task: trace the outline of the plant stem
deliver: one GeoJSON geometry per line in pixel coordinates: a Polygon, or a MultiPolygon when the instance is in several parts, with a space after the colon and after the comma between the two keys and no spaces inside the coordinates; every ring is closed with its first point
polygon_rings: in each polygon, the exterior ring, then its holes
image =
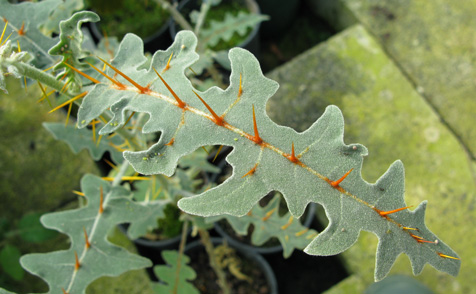
{"type": "Polygon", "coordinates": [[[188,22],[176,8],[176,6],[171,4],[168,2],[164,0],[156,0],[164,9],[168,10],[177,24],[183,29],[193,31],[193,29],[189,22],[188,22]]]}
{"type": "Polygon", "coordinates": [[[226,275],[222,268],[218,264],[217,257],[215,253],[213,244],[210,238],[208,231],[203,229],[199,229],[198,231],[200,235],[201,240],[209,257],[209,262],[211,266],[215,272],[218,278],[217,282],[221,289],[223,294],[230,294],[231,290],[229,286],[226,281],[226,275]]]}
{"type": "Polygon", "coordinates": [[[182,229],[181,239],[179,247],[179,253],[177,263],[177,267],[175,276],[176,278],[174,285],[174,287],[172,293],[178,293],[179,275],[181,269],[182,259],[183,256],[188,232],[189,223],[186,219],[183,224],[182,229]]]}
{"type": "Polygon", "coordinates": [[[61,92],[65,85],[64,81],[58,80],[50,74],[36,68],[28,64],[21,62],[15,62],[14,66],[16,66],[25,77],[35,80],[54,89],[59,92],[61,92]]]}
{"type": "Polygon", "coordinates": [[[125,160],[124,160],[120,168],[120,169],[114,178],[112,185],[113,187],[117,186],[121,183],[122,179],[122,178],[126,172],[128,168],[129,164],[129,162],[125,160]]]}
{"type": "Polygon", "coordinates": [[[197,22],[195,26],[194,32],[196,36],[199,36],[199,32],[203,24],[207,14],[210,8],[210,4],[209,1],[203,1],[201,5],[200,12],[197,22]]]}

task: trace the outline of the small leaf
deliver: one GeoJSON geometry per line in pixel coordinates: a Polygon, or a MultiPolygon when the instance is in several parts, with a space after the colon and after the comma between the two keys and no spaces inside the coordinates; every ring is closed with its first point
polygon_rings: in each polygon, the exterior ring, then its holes
{"type": "Polygon", "coordinates": [[[25,272],[21,266],[19,262],[21,256],[21,252],[19,251],[17,247],[10,245],[6,245],[0,252],[0,264],[3,268],[3,269],[9,276],[15,280],[19,281],[23,279],[25,272]]]}
{"type": "Polygon", "coordinates": [[[54,238],[59,234],[55,231],[47,229],[41,224],[40,219],[43,213],[31,213],[23,216],[20,220],[18,226],[20,233],[21,238],[26,241],[36,243],[42,242],[54,238]]]}
{"type": "Polygon", "coordinates": [[[251,13],[240,11],[236,17],[232,13],[227,13],[224,20],[220,22],[212,20],[210,23],[210,27],[205,29],[204,27],[200,33],[200,39],[203,46],[210,47],[217,45],[220,40],[229,41],[232,37],[235,32],[241,36],[245,35],[248,29],[253,27],[257,24],[270,18],[268,16],[251,13]]]}
{"type": "Polygon", "coordinates": [[[79,153],[83,149],[87,149],[94,160],[99,160],[106,151],[110,153],[112,160],[116,163],[122,163],[123,159],[121,152],[113,147],[121,145],[125,142],[120,136],[115,136],[110,138],[106,137],[102,138],[98,145],[97,140],[99,140],[98,130],[96,130],[96,141],[93,138],[93,134],[92,130],[86,129],[78,129],[70,125],[65,126],[63,123],[43,123],[43,126],[58,140],[65,141],[75,154],[79,153]]]}
{"type": "Polygon", "coordinates": [[[78,69],[90,68],[85,64],[79,60],[92,54],[91,53],[83,50],[82,45],[84,37],[81,28],[82,23],[87,22],[95,22],[99,21],[99,16],[91,11],[82,11],[76,13],[66,20],[60,22],[60,29],[59,42],[48,51],[49,54],[55,56],[62,56],[62,62],[58,63],[53,69],[58,72],[57,77],[62,79],[65,73],[69,80],[74,80],[74,86],[77,87],[73,90],[79,91],[82,84],[81,81],[81,76],[63,63],[66,63],[78,69]]]}
{"type": "Polygon", "coordinates": [[[168,251],[162,251],[162,256],[167,265],[154,266],[154,272],[161,282],[154,284],[153,289],[157,294],[167,293],[184,294],[197,294],[200,292],[189,282],[196,278],[196,272],[187,264],[190,262],[190,258],[184,254],[181,257],[177,251],[166,250],[168,251]]]}

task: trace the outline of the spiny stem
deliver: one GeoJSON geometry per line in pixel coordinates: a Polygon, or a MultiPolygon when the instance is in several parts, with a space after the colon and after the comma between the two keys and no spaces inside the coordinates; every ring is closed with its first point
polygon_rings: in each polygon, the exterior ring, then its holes
{"type": "Polygon", "coordinates": [[[19,62],[15,62],[12,65],[16,66],[22,74],[26,77],[37,81],[44,85],[54,89],[59,92],[62,90],[65,85],[65,82],[58,80],[53,76],[25,63],[19,62]]]}

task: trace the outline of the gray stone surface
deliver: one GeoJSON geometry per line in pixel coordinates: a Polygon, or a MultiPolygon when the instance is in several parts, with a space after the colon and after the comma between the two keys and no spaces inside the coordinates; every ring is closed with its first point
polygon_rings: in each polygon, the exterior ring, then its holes
{"type": "MultiPolygon", "coordinates": [[[[268,76],[281,84],[280,91],[267,103],[270,116],[278,123],[294,127],[302,131],[320,116],[327,105],[334,104],[342,109],[345,120],[345,143],[359,142],[368,147],[369,155],[363,166],[363,178],[374,183],[386,170],[393,161],[401,159],[405,165],[406,175],[406,203],[415,207],[423,200],[428,200],[426,219],[428,227],[455,250],[463,260],[459,276],[455,278],[447,274],[438,272],[428,265],[417,279],[438,293],[476,293],[473,283],[476,270],[475,250],[476,238],[472,224],[476,223],[476,189],[467,155],[455,136],[447,128],[394,62],[384,51],[377,40],[361,26],[357,24],[322,44],[311,49],[287,64],[271,72],[268,76]]],[[[352,275],[328,293],[360,293],[373,282],[373,276],[377,239],[372,233],[362,232],[358,242],[349,250],[342,254],[352,275]]],[[[408,258],[401,254],[390,273],[412,275],[408,258]]]]}
{"type": "Polygon", "coordinates": [[[342,29],[354,23],[361,23],[374,35],[387,53],[408,77],[415,87],[460,139],[474,160],[476,156],[476,130],[473,126],[476,122],[476,102],[474,98],[476,91],[476,41],[475,37],[476,17],[476,0],[458,1],[445,0],[425,1],[413,1],[409,0],[391,1],[367,0],[309,0],[316,13],[328,20],[336,29],[342,29]]]}

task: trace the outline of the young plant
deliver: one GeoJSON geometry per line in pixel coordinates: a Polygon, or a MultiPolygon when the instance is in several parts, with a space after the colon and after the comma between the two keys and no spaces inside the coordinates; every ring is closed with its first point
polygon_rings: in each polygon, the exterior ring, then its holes
{"type": "MultiPolygon", "coordinates": [[[[266,115],[265,104],[278,88],[278,84],[264,76],[255,57],[243,48],[231,49],[228,56],[231,66],[230,85],[224,90],[214,86],[203,93],[194,88],[186,73],[198,60],[196,35],[189,31],[178,32],[174,42],[166,51],[156,51],[150,59],[144,56],[142,39],[132,34],[125,35],[111,61],[91,56],[81,47],[83,37],[79,28],[83,21],[97,21],[97,16],[90,12],[79,12],[60,24],[60,34],[48,55],[42,55],[46,50],[43,43],[34,39],[42,20],[17,12],[24,8],[41,4],[46,14],[54,9],[58,1],[48,0],[37,3],[13,5],[1,0],[0,13],[6,23],[0,41],[0,88],[5,91],[4,74],[36,80],[47,98],[45,86],[70,97],[63,105],[79,104],[77,128],[48,125],[49,130],[79,150],[83,138],[93,138],[94,142],[83,144],[97,158],[106,151],[112,151],[114,164],[118,165],[113,178],[101,179],[91,175],[84,176],[80,184],[88,205],[79,209],[45,215],[41,220],[44,226],[67,234],[71,240],[71,249],[44,254],[28,254],[21,259],[22,266],[48,283],[51,293],[83,293],[89,283],[104,275],[118,275],[126,271],[150,266],[150,261],[132,254],[108,242],[106,236],[109,229],[120,223],[127,222],[142,229],[160,204],[151,202],[136,202],[131,199],[132,192],[122,181],[145,178],[134,174],[174,176],[181,158],[204,146],[225,145],[234,148],[226,159],[233,168],[233,174],[222,184],[193,196],[185,195],[176,204],[200,230],[203,239],[207,239],[206,224],[192,215],[204,217],[229,215],[243,218],[244,223],[255,222],[246,218],[255,215],[273,216],[265,209],[253,208],[259,200],[272,191],[281,192],[291,213],[280,227],[284,230],[292,228],[292,218],[300,217],[309,203],[314,202],[323,206],[329,220],[329,226],[319,234],[309,233],[311,243],[292,245],[312,255],[335,255],[349,248],[356,241],[361,230],[373,232],[379,239],[374,280],[380,280],[388,274],[396,258],[403,252],[409,256],[414,274],[419,274],[426,263],[452,275],[457,275],[461,263],[456,253],[425,226],[426,200],[413,211],[404,203],[404,171],[402,162],[396,161],[375,184],[368,183],[360,176],[363,158],[368,150],[360,144],[345,145],[343,141],[344,122],[340,109],[330,105],[323,115],[306,131],[299,133],[290,128],[276,124],[266,115]],[[38,68],[60,61],[56,66],[57,75],[46,73],[38,68]],[[157,141],[149,143],[157,132],[161,132],[157,141]],[[124,156],[111,150],[111,146],[124,156]],[[7,19],[13,15],[19,19],[7,19]]],[[[284,242],[290,239],[278,232],[284,242]]]]}

